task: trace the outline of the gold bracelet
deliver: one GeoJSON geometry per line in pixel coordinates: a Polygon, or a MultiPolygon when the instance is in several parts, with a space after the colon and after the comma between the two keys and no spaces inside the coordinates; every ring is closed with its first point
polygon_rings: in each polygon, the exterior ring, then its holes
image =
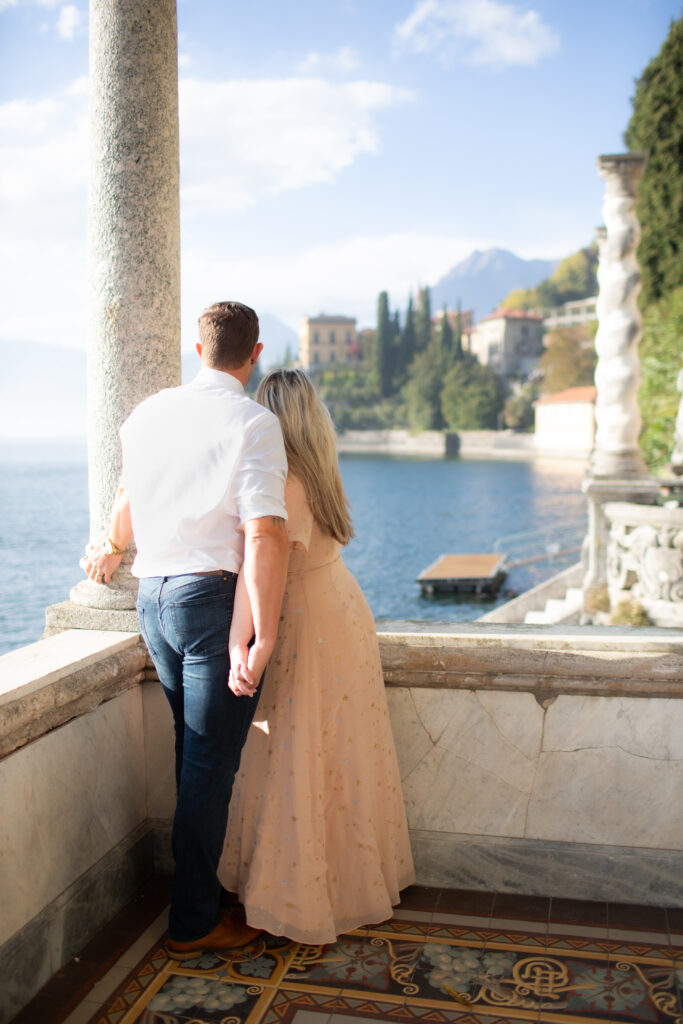
{"type": "Polygon", "coordinates": [[[125,554],[125,548],[121,549],[117,547],[107,534],[102,544],[105,554],[118,556],[125,554]]]}

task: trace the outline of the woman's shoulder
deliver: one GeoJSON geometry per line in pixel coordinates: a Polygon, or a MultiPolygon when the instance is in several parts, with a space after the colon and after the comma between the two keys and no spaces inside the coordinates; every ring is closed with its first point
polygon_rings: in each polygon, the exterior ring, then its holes
{"type": "Polygon", "coordinates": [[[287,527],[289,537],[293,547],[307,549],[310,541],[311,532],[313,525],[313,515],[304,486],[300,479],[290,472],[287,476],[285,487],[285,504],[288,516],[287,527]]]}

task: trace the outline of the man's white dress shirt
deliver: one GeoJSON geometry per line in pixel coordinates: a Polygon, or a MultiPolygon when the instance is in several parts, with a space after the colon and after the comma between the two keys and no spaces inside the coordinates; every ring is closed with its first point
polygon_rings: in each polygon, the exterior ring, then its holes
{"type": "Polygon", "coordinates": [[[190,384],[162,391],[141,402],[120,428],[123,457],[122,483],[128,493],[137,553],[131,572],[138,577],[181,575],[220,569],[238,572],[244,557],[243,523],[251,519],[274,515],[286,519],[284,492],[287,464],[279,421],[272,413],[246,396],[240,382],[228,373],[204,367],[190,384]]]}

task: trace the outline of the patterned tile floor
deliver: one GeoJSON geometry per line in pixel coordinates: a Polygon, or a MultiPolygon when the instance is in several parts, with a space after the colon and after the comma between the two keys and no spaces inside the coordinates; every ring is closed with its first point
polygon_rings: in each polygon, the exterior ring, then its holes
{"type": "Polygon", "coordinates": [[[45,1024],[173,1024],[365,1024],[380,1021],[426,1024],[502,1024],[519,1021],[597,1024],[604,1022],[643,1022],[683,1024],[683,912],[677,910],[412,887],[390,921],[348,933],[329,946],[309,946],[265,936],[235,957],[207,954],[185,963],[167,959],[163,947],[166,913],[162,912],[69,1016],[32,1018],[45,1024]]]}

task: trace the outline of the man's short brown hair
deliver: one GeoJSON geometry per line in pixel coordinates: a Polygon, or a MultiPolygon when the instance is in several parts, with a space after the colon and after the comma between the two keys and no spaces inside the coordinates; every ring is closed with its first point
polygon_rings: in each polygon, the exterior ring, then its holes
{"type": "Polygon", "coordinates": [[[253,309],[241,303],[233,301],[216,302],[206,309],[199,318],[199,336],[202,347],[202,359],[207,365],[220,369],[236,369],[244,365],[249,358],[259,338],[259,323],[257,315],[253,309]]]}

